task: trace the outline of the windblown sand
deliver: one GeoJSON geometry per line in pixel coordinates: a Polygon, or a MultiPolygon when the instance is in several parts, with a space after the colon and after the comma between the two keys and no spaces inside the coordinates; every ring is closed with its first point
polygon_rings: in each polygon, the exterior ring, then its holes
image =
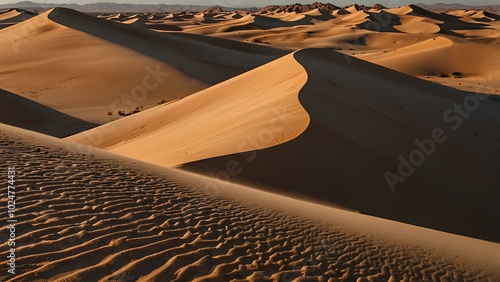
{"type": "MultiPolygon", "coordinates": [[[[120,159],[115,155],[83,146],[78,146],[49,137],[2,125],[0,132],[3,158],[2,167],[15,166],[18,172],[16,185],[18,204],[17,260],[19,275],[12,279],[5,275],[6,265],[2,264],[2,280],[15,281],[262,281],[418,281],[424,280],[461,281],[494,281],[500,278],[499,266],[500,261],[498,244],[412,226],[300,201],[171,169],[167,169],[128,159],[120,159]]],[[[3,243],[7,235],[1,233],[3,243]]]]}

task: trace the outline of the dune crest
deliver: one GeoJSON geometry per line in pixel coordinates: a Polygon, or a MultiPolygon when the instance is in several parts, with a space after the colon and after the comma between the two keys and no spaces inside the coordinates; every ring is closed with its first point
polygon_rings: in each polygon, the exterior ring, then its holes
{"type": "Polygon", "coordinates": [[[107,149],[113,152],[136,158],[143,158],[152,163],[170,166],[174,166],[211,157],[255,150],[275,146],[293,139],[304,131],[310,120],[298,100],[298,93],[307,80],[307,76],[304,70],[294,59],[291,54],[222,83],[192,95],[182,100],[141,113],[67,138],[71,141],[107,149]]]}

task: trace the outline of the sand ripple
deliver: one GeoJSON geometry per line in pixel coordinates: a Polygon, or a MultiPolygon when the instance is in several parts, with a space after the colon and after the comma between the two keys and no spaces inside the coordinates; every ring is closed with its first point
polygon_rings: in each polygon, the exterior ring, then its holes
{"type": "MultiPolygon", "coordinates": [[[[5,263],[1,263],[0,280],[5,281],[273,281],[461,281],[494,281],[500,277],[497,272],[469,264],[454,262],[453,258],[406,242],[377,239],[348,231],[341,226],[326,226],[299,214],[290,213],[266,204],[259,205],[245,204],[222,194],[208,194],[161,174],[143,172],[132,168],[127,164],[119,165],[116,160],[107,160],[88,155],[68,152],[61,148],[32,145],[33,141],[5,131],[0,131],[1,148],[8,148],[14,141],[18,150],[2,150],[2,168],[8,165],[16,165],[18,171],[17,194],[18,199],[17,252],[18,275],[14,279],[8,280],[5,263]]],[[[3,242],[1,256],[5,257],[7,247],[3,242]]],[[[0,241],[6,242],[6,232],[1,232],[0,241]]],[[[5,195],[5,187],[0,190],[5,195]]]]}

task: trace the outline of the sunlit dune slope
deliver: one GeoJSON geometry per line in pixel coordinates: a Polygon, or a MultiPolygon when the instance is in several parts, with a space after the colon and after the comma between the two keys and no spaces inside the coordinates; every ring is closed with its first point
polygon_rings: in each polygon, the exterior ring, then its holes
{"type": "Polygon", "coordinates": [[[155,108],[102,126],[93,130],[69,137],[68,140],[107,149],[114,152],[158,164],[173,166],[197,160],[249,150],[246,138],[270,127],[278,131],[276,135],[271,131],[270,139],[258,146],[262,148],[278,145],[294,138],[303,132],[309,123],[308,115],[299,103],[298,94],[307,79],[307,74],[301,65],[296,62],[292,55],[288,55],[234,78],[173,103],[155,108]]]}

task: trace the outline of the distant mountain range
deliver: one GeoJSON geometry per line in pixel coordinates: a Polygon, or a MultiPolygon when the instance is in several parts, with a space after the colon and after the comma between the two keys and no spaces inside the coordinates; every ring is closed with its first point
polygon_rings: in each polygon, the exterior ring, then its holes
{"type": "MultiPolygon", "coordinates": [[[[154,4],[156,5],[148,4],[122,4],[105,2],[101,3],[87,4],[82,5],[76,4],[39,3],[28,1],[24,1],[16,3],[0,5],[0,9],[19,8],[31,11],[35,10],[44,11],[54,7],[63,7],[87,13],[110,12],[146,12],[150,13],[159,12],[175,12],[186,11],[199,12],[210,8],[210,6],[194,5],[176,5],[154,4]]],[[[227,11],[238,10],[242,10],[226,7],[222,7],[222,9],[227,11]]],[[[253,10],[259,8],[250,8],[253,10]]]]}
{"type": "MultiPolygon", "coordinates": [[[[88,13],[119,12],[127,13],[140,12],[146,12],[150,13],[159,12],[172,12],[189,11],[194,12],[209,11],[214,8],[209,6],[195,5],[173,5],[159,4],[155,5],[147,4],[121,4],[108,2],[82,5],[75,4],[39,3],[28,1],[24,1],[16,3],[0,5],[0,9],[17,8],[25,9],[31,11],[35,10],[39,11],[44,11],[56,6],[68,8],[79,11],[88,13]]],[[[416,4],[425,9],[435,12],[445,12],[462,9],[471,10],[484,10],[493,13],[500,14],[500,5],[476,6],[469,6],[458,4],[435,4],[431,5],[421,4],[416,4]]],[[[292,5],[277,6],[273,5],[268,6],[263,9],[277,9],[281,11],[295,11],[299,12],[317,8],[328,10],[332,8],[339,8],[332,4],[326,3],[313,3],[315,4],[302,5],[298,4],[292,5]]],[[[229,11],[240,10],[249,10],[255,12],[262,10],[262,7],[241,8],[221,7],[217,7],[217,10],[229,11]]],[[[375,4],[374,8],[382,8],[383,6],[375,4]]],[[[366,7],[360,4],[361,10],[366,7]]]]}
{"type": "Polygon", "coordinates": [[[500,13],[500,5],[492,5],[476,6],[457,4],[444,4],[441,3],[437,4],[428,5],[424,4],[415,4],[425,9],[438,13],[444,12],[448,12],[454,10],[480,10],[498,14],[500,13]]]}

